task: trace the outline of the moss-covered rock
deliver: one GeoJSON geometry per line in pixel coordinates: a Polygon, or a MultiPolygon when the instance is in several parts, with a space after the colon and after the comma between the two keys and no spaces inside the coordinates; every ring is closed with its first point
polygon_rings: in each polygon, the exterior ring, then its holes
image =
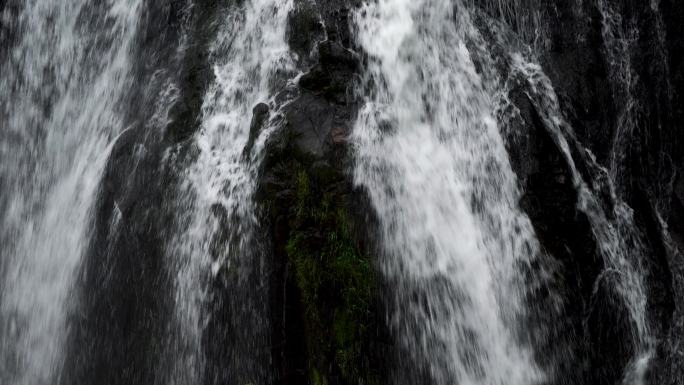
{"type": "Polygon", "coordinates": [[[376,286],[370,258],[363,254],[350,235],[350,226],[344,197],[332,192],[321,191],[325,184],[318,175],[311,175],[301,167],[296,173],[296,199],[291,232],[286,248],[288,260],[293,266],[305,311],[305,324],[308,332],[307,339],[311,370],[319,373],[332,364],[341,377],[343,383],[375,383],[378,377],[372,371],[364,355],[369,349],[370,338],[369,333],[373,325],[373,301],[376,296],[376,286]]]}
{"type": "Polygon", "coordinates": [[[350,91],[358,74],[358,58],[344,38],[347,34],[348,3],[333,1],[298,1],[289,21],[288,40],[293,50],[301,57],[308,70],[300,79],[298,88],[279,112],[282,119],[280,127],[266,142],[258,180],[257,201],[261,208],[261,222],[269,229],[272,249],[272,313],[280,316],[272,320],[274,357],[279,384],[316,385],[377,384],[387,367],[385,363],[385,325],[380,298],[380,279],[374,268],[374,253],[368,224],[369,214],[364,193],[354,188],[349,165],[351,160],[347,137],[358,107],[350,91]],[[308,33],[326,25],[326,33],[308,33]]]}
{"type": "Polygon", "coordinates": [[[265,215],[271,223],[281,222],[273,229],[281,234],[273,234],[275,258],[283,258],[285,278],[295,288],[301,325],[295,320],[285,327],[303,328],[304,341],[291,341],[302,345],[299,350],[306,356],[305,368],[308,384],[378,384],[380,366],[375,362],[378,330],[379,287],[372,257],[364,240],[359,238],[354,230],[360,222],[353,207],[354,193],[345,173],[295,148],[296,138],[291,136],[280,157],[266,173],[264,189],[260,199],[265,215]]]}

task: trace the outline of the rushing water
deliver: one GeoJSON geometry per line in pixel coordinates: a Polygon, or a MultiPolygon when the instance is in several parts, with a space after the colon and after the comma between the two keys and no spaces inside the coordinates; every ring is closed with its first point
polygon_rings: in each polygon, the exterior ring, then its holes
{"type": "Polygon", "coordinates": [[[45,1],[26,1],[14,26],[18,37],[0,70],[0,114],[3,120],[0,127],[0,180],[3,184],[0,199],[0,261],[4,274],[0,289],[0,382],[27,385],[53,384],[58,377],[66,328],[65,317],[69,308],[74,275],[88,239],[89,215],[110,144],[123,127],[119,102],[131,86],[129,53],[136,29],[140,0],[119,0],[97,5],[81,0],[45,1]]]}
{"type": "MultiPolygon", "coordinates": [[[[545,378],[530,356],[530,347],[516,337],[515,321],[525,314],[521,294],[527,284],[516,277],[516,264],[533,262],[539,250],[529,222],[516,206],[519,194],[493,113],[498,74],[489,65],[476,71],[473,62],[488,63],[467,7],[458,2],[381,0],[363,8],[357,15],[358,40],[371,58],[364,78],[373,90],[366,98],[354,135],[357,148],[356,182],[368,189],[381,223],[385,258],[381,267],[386,277],[394,285],[390,321],[400,341],[412,357],[404,365],[425,367],[434,383],[499,384],[531,384],[545,378]]],[[[612,178],[621,178],[625,147],[636,124],[633,74],[629,56],[633,36],[622,36],[620,17],[602,1],[598,3],[603,16],[603,35],[617,102],[623,106],[619,114],[609,172],[598,164],[590,152],[582,149],[564,118],[551,83],[539,65],[528,62],[510,46],[510,77],[520,76],[527,81],[527,92],[569,166],[578,194],[577,209],[587,215],[605,267],[595,284],[595,290],[605,283],[616,292],[630,315],[634,356],[624,373],[624,384],[642,384],[655,344],[646,316],[646,295],[641,264],[648,252],[631,210],[617,195],[612,178]],[[577,146],[590,175],[580,175],[569,146],[577,146]]],[[[509,24],[525,33],[524,25],[513,20],[524,11],[502,7],[493,9],[509,24]]]]}
{"type": "MultiPolygon", "coordinates": [[[[251,151],[246,149],[249,140],[253,106],[267,102],[273,110],[277,105],[272,99],[294,73],[294,64],[285,37],[287,16],[292,6],[292,1],[268,0],[255,0],[229,7],[221,21],[220,31],[211,48],[215,79],[204,98],[201,127],[194,140],[198,153],[196,160],[186,171],[183,187],[185,197],[180,205],[180,233],[170,249],[172,269],[177,272],[176,293],[176,316],[190,347],[189,354],[177,369],[180,374],[200,370],[206,363],[203,358],[206,348],[201,345],[209,318],[214,317],[209,309],[224,306],[230,308],[231,323],[222,327],[241,331],[233,332],[229,356],[223,364],[228,379],[240,383],[269,383],[268,347],[269,337],[267,299],[268,266],[255,231],[258,225],[252,195],[256,186],[255,178],[263,144],[276,123],[276,113],[268,118],[251,151]],[[216,282],[229,288],[229,296],[211,291],[216,282]]],[[[210,374],[210,381],[220,381],[226,374],[210,374]]]]}
{"type": "Polygon", "coordinates": [[[371,58],[365,76],[375,87],[362,108],[354,134],[357,151],[355,182],[367,188],[380,219],[385,253],[381,269],[394,286],[390,305],[394,309],[389,321],[398,334],[399,342],[410,355],[404,365],[424,367],[434,384],[535,384],[544,377],[533,361],[529,347],[519,340],[515,326],[523,311],[522,294],[524,290],[516,274],[517,265],[530,263],[536,256],[538,246],[529,221],[517,207],[518,193],[515,180],[494,114],[494,97],[476,69],[468,45],[479,40],[466,9],[446,1],[381,0],[363,8],[357,15],[358,41],[371,58]]]}

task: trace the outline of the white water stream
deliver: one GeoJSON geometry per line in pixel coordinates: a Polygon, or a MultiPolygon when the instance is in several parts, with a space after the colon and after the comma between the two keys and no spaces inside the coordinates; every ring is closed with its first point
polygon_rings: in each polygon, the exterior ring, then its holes
{"type": "Polygon", "coordinates": [[[118,104],[131,85],[129,53],[135,32],[140,8],[140,0],[116,0],[97,6],[82,0],[47,1],[32,0],[25,2],[18,20],[14,20],[19,38],[0,69],[0,107],[7,118],[0,127],[0,178],[3,182],[0,218],[0,260],[5,274],[0,285],[0,381],[17,385],[49,385],[57,381],[66,330],[65,317],[69,308],[74,275],[89,237],[90,211],[111,143],[124,128],[118,104]]]}
{"type": "Polygon", "coordinates": [[[267,343],[268,326],[266,300],[260,296],[269,272],[254,233],[257,223],[253,194],[256,187],[255,178],[263,144],[274,127],[276,114],[272,113],[249,155],[242,154],[248,142],[253,107],[260,103],[268,103],[272,109],[276,107],[272,99],[294,73],[294,62],[285,38],[287,17],[293,4],[292,0],[253,0],[229,7],[225,17],[219,19],[221,27],[211,50],[215,78],[204,98],[201,127],[194,140],[198,154],[193,164],[187,169],[183,185],[184,197],[179,214],[180,233],[171,246],[172,268],[176,273],[176,317],[190,348],[188,355],[176,367],[180,377],[205,366],[202,339],[209,316],[208,309],[211,301],[233,301],[232,321],[245,327],[233,343],[234,357],[225,363],[231,372],[269,372],[269,363],[257,360],[267,343]],[[210,295],[211,280],[229,280],[234,298],[219,299],[210,295]]]}
{"type": "Polygon", "coordinates": [[[358,41],[370,57],[364,81],[375,87],[362,108],[353,136],[357,151],[355,182],[368,189],[381,223],[382,240],[385,252],[381,270],[393,285],[390,322],[408,356],[405,364],[424,368],[434,384],[506,384],[529,385],[538,383],[545,377],[532,360],[530,348],[519,340],[515,326],[524,310],[522,296],[524,289],[517,274],[518,264],[526,264],[536,257],[538,246],[530,222],[517,206],[519,193],[494,113],[494,96],[484,78],[495,78],[494,72],[482,77],[476,70],[468,45],[479,40],[466,7],[459,2],[428,0],[380,0],[364,7],[357,13],[358,41]]]}

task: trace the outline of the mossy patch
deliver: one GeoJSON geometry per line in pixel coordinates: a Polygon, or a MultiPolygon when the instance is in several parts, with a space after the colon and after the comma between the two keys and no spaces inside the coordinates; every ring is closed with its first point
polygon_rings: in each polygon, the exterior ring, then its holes
{"type": "Polygon", "coordinates": [[[304,314],[310,369],[310,380],[312,384],[327,384],[331,381],[325,375],[332,375],[338,379],[332,383],[353,384],[376,384],[378,380],[364,353],[372,339],[373,323],[373,302],[378,293],[370,258],[361,251],[351,234],[347,196],[334,187],[334,171],[325,167],[310,167],[306,169],[298,162],[292,170],[294,194],[290,220],[290,235],[285,249],[289,262],[293,268],[296,282],[300,291],[304,314]]]}

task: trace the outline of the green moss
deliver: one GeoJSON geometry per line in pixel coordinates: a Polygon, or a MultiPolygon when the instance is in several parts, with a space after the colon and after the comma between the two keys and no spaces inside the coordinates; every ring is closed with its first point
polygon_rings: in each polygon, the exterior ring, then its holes
{"type": "Polygon", "coordinates": [[[373,383],[371,371],[363,354],[370,338],[372,308],[372,302],[376,289],[373,270],[368,257],[362,253],[351,235],[348,217],[348,203],[343,195],[330,188],[331,176],[329,170],[323,173],[313,172],[313,177],[299,165],[294,173],[293,181],[296,201],[293,205],[290,236],[286,246],[286,251],[289,261],[294,268],[297,285],[300,291],[305,312],[305,321],[312,384],[327,384],[321,373],[328,373],[332,364],[335,372],[341,374],[344,383],[355,384],[361,383],[368,384],[373,383]]]}
{"type": "Polygon", "coordinates": [[[312,385],[327,385],[328,383],[325,377],[321,376],[320,372],[316,369],[312,367],[310,376],[312,381],[312,385]]]}
{"type": "Polygon", "coordinates": [[[307,204],[307,198],[310,193],[309,179],[307,174],[303,171],[299,171],[297,174],[296,186],[297,196],[297,210],[296,214],[297,218],[302,218],[306,216],[307,204]]]}

